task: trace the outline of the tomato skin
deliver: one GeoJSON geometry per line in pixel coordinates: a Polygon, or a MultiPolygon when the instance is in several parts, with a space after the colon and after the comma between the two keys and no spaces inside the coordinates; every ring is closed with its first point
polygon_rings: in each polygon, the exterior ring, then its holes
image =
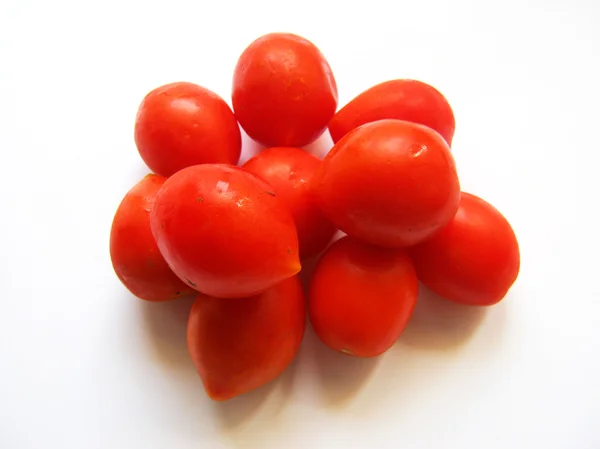
{"type": "Polygon", "coordinates": [[[215,93],[196,84],[185,82],[177,82],[158,87],[147,94],[139,107],[136,118],[134,138],[141,157],[152,171],[166,177],[188,166],[206,163],[238,164],[241,152],[241,133],[235,117],[231,109],[223,99],[215,93]]]}
{"type": "Polygon", "coordinates": [[[253,390],[271,381],[281,374],[292,361],[297,353],[304,335],[306,318],[305,301],[301,285],[296,275],[254,296],[242,299],[221,299],[200,294],[193,305],[189,319],[187,333],[188,348],[193,362],[204,385],[207,394],[212,400],[223,401],[253,390]]]}
{"type": "Polygon", "coordinates": [[[337,107],[338,96],[336,83],[330,67],[324,56],[315,45],[306,39],[296,35],[287,33],[271,33],[258,38],[247,47],[239,58],[234,73],[233,82],[232,103],[235,114],[241,126],[251,138],[268,147],[279,146],[304,146],[318,138],[325,130],[337,107]]]}
{"type": "Polygon", "coordinates": [[[205,164],[185,168],[168,179],[158,193],[151,215],[151,224],[159,249],[175,273],[195,289],[209,295],[226,298],[249,296],[258,293],[299,272],[300,268],[297,233],[291,214],[265,181],[237,167],[219,164],[205,164]]]}
{"type": "Polygon", "coordinates": [[[317,264],[309,289],[309,316],[316,333],[326,345],[335,350],[360,357],[372,357],[381,354],[390,348],[400,336],[413,312],[418,297],[418,282],[412,262],[405,250],[377,247],[346,236],[332,244],[325,252],[317,264]]]}
{"type": "Polygon", "coordinates": [[[150,213],[158,191],[166,179],[157,175],[147,175],[127,192],[119,206],[113,220],[110,236],[110,253],[112,265],[118,278],[131,293],[139,298],[150,301],[167,301],[183,296],[193,291],[173,273],[160,253],[151,231],[150,222],[150,213]]]}
{"type": "Polygon", "coordinates": [[[324,216],[315,202],[310,187],[312,178],[322,163],[319,158],[298,148],[290,147],[274,147],[263,151],[246,162],[242,168],[260,177],[266,181],[273,187],[273,191],[281,198],[291,211],[297,228],[301,258],[309,257],[321,252],[331,240],[336,229],[324,216]]]}
{"type": "Polygon", "coordinates": [[[438,133],[424,126],[404,121],[389,119],[365,124],[352,131],[339,141],[328,154],[313,181],[315,197],[324,214],[340,229],[346,233],[374,244],[387,247],[402,247],[416,244],[430,237],[449,222],[457,210],[460,194],[460,187],[455,165],[450,149],[438,133]]]}
{"type": "Polygon", "coordinates": [[[435,130],[451,145],[455,129],[455,119],[452,109],[444,96],[432,86],[416,80],[397,79],[378,84],[361,93],[338,111],[329,123],[329,131],[334,142],[338,141],[346,134],[357,127],[363,124],[383,119],[399,119],[425,125],[435,130]]]}
{"type": "Polygon", "coordinates": [[[511,226],[504,216],[491,205],[475,195],[463,192],[457,213],[452,221],[431,239],[410,249],[411,254],[420,280],[430,289],[442,297],[462,304],[486,306],[495,304],[502,300],[518,277],[520,266],[520,252],[518,242],[511,226]]]}

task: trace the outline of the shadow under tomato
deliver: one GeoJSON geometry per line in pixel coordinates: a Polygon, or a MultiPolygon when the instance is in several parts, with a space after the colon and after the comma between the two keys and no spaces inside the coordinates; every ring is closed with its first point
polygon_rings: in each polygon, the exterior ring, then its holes
{"type": "Polygon", "coordinates": [[[275,419],[280,413],[288,399],[292,396],[292,391],[298,358],[297,356],[281,375],[269,383],[251,391],[226,401],[220,402],[213,401],[213,408],[225,432],[230,432],[240,427],[253,418],[268,405],[268,409],[266,414],[270,420],[275,419]]]}
{"type": "Polygon", "coordinates": [[[194,370],[187,348],[186,337],[188,317],[195,297],[191,295],[166,302],[153,302],[138,300],[143,318],[143,322],[147,330],[148,340],[151,344],[157,357],[165,366],[184,366],[194,370]]]}
{"type": "Polygon", "coordinates": [[[272,382],[257,389],[226,401],[220,402],[212,401],[212,407],[221,425],[225,431],[230,431],[235,429],[241,425],[258,411],[269,395],[275,386],[272,382]]]}
{"type": "Polygon", "coordinates": [[[415,310],[405,330],[400,338],[403,344],[433,350],[444,350],[459,346],[467,341],[474,333],[488,311],[487,307],[472,306],[462,305],[442,298],[423,285],[419,283],[419,296],[415,310]]]}
{"type": "Polygon", "coordinates": [[[310,325],[308,326],[305,343],[312,353],[318,379],[319,392],[326,405],[333,407],[342,407],[348,403],[357,395],[373,373],[379,362],[379,358],[360,358],[340,353],[331,349],[321,342],[310,325]]]}
{"type": "Polygon", "coordinates": [[[323,159],[333,146],[333,142],[330,134],[327,129],[323,134],[313,142],[301,148],[311,154],[312,154],[320,159],[323,159]]]}

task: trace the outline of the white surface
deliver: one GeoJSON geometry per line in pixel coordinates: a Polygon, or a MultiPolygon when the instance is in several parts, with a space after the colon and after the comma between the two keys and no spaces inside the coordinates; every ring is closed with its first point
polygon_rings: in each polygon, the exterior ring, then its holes
{"type": "Polygon", "coordinates": [[[460,1],[365,2],[361,7],[320,2],[116,2],[5,0],[0,4],[0,147],[2,156],[0,242],[0,449],[310,448],[511,449],[598,449],[600,445],[600,324],[598,181],[600,2],[588,0],[474,2],[460,1]],[[133,119],[144,93],[165,82],[188,79],[212,89],[229,101],[231,75],[238,55],[254,37],[277,30],[299,33],[314,41],[328,57],[338,81],[341,105],[372,84],[392,78],[413,77],[433,84],[447,96],[457,116],[457,130],[453,147],[464,190],[475,192],[496,205],[512,221],[522,248],[522,272],[510,295],[498,306],[477,314],[424,298],[412,324],[395,347],[375,363],[331,354],[309,333],[296,363],[273,385],[226,404],[210,403],[186,355],[184,325],[190,303],[148,304],[129,296],[112,271],[107,247],[111,218],[123,194],[146,172],[133,143],[133,119]]]}

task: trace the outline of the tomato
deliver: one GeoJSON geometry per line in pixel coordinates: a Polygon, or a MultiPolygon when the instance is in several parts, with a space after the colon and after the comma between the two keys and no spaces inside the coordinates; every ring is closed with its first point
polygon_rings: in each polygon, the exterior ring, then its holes
{"type": "Polygon", "coordinates": [[[447,144],[439,134],[428,127],[404,121],[388,119],[362,125],[349,133],[337,143],[325,158],[321,167],[313,179],[315,198],[326,216],[340,229],[346,233],[377,245],[389,247],[402,247],[416,244],[430,237],[448,223],[456,212],[460,195],[460,189],[454,161],[447,144]]]}
{"type": "Polygon", "coordinates": [[[264,179],[273,187],[273,191],[283,200],[291,211],[296,225],[299,241],[300,257],[308,257],[320,253],[330,241],[336,229],[323,215],[314,201],[310,187],[310,183],[315,173],[322,163],[320,159],[298,148],[290,147],[275,147],[263,151],[245,163],[242,168],[264,179]]]}
{"type": "Polygon", "coordinates": [[[329,124],[329,130],[334,142],[338,141],[346,134],[357,127],[363,124],[383,119],[400,119],[428,126],[440,133],[447,143],[451,145],[455,129],[455,120],[453,112],[446,98],[432,86],[416,80],[397,79],[385,82],[372,87],[360,94],[336,113],[329,124]]]}
{"type": "Polygon", "coordinates": [[[497,209],[477,196],[463,192],[457,213],[452,221],[431,239],[410,249],[420,280],[430,289],[446,299],[469,305],[493,305],[503,299],[517,278],[520,270],[520,255],[519,246],[514,232],[508,221],[497,209]]]}
{"type": "Polygon", "coordinates": [[[325,252],[317,264],[309,289],[309,314],[312,325],[319,338],[332,349],[360,357],[370,357],[379,355],[389,349],[402,333],[413,312],[418,297],[418,281],[412,262],[404,249],[381,248],[347,236],[332,244],[325,252]]]}
{"type": "Polygon", "coordinates": [[[179,170],[189,166],[206,163],[237,164],[241,153],[241,133],[233,112],[224,100],[216,94],[198,85],[186,82],[177,82],[162,86],[150,92],[143,100],[138,111],[135,124],[135,141],[141,157],[152,171],[163,176],[169,176],[179,170]]]}
{"type": "Polygon", "coordinates": [[[337,107],[337,85],[328,63],[323,55],[313,43],[297,35],[281,33],[272,33],[261,37],[253,42],[244,50],[237,63],[234,74],[233,83],[232,101],[235,114],[241,126],[251,138],[266,146],[304,146],[318,138],[325,130],[337,107]]]}
{"type": "Polygon", "coordinates": [[[220,297],[244,297],[258,293],[299,272],[301,267],[299,262],[297,233],[291,214],[265,181],[237,167],[219,164],[204,164],[183,169],[168,179],[158,193],[151,215],[151,224],[159,249],[175,273],[195,289],[209,295],[220,297]]]}
{"type": "Polygon", "coordinates": [[[305,331],[305,302],[301,285],[297,276],[293,276],[257,295],[242,299],[224,299],[211,297],[200,294],[193,305],[188,322],[187,337],[189,352],[208,396],[214,400],[223,401],[255,389],[271,381],[281,374],[292,361],[297,353],[305,331]]]}
{"type": "Polygon", "coordinates": [[[110,254],[113,267],[117,276],[126,288],[134,295],[142,299],[153,301],[166,301],[182,296],[193,291],[172,272],[159,251],[152,234],[150,224],[150,212],[155,201],[156,195],[166,179],[157,175],[147,175],[128,192],[120,203],[113,220],[110,235],[110,254]]]}

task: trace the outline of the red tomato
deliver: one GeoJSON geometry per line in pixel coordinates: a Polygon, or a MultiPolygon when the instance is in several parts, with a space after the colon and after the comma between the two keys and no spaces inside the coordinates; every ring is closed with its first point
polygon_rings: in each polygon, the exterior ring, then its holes
{"type": "Polygon", "coordinates": [[[189,166],[206,163],[237,164],[241,151],[241,137],[240,130],[233,112],[223,99],[213,92],[195,84],[184,82],[178,82],[162,86],[150,92],[141,103],[137,114],[135,126],[135,141],[142,158],[151,170],[160,175],[169,176],[181,169],[189,166]]]}
{"type": "Polygon", "coordinates": [[[453,112],[445,97],[433,87],[420,81],[413,80],[397,79],[376,85],[360,94],[335,114],[329,124],[330,135],[335,143],[350,131],[363,124],[383,119],[396,119],[408,121],[424,125],[436,130],[446,141],[450,146],[455,130],[455,121],[453,112]]]}
{"type": "Polygon", "coordinates": [[[259,294],[242,300],[214,298],[200,294],[192,307],[187,330],[187,337],[189,352],[209,398],[220,401],[227,400],[262,386],[279,376],[292,361],[297,353],[305,331],[305,302],[301,286],[297,277],[293,276],[259,294]]]}
{"type": "Polygon", "coordinates": [[[517,278],[520,268],[520,252],[516,237],[509,223],[502,214],[491,205],[478,197],[463,192],[457,213],[451,222],[431,239],[410,249],[420,280],[430,289],[446,299],[469,305],[492,305],[500,301],[506,294],[517,278]]]}
{"type": "Polygon", "coordinates": [[[153,301],[166,301],[182,296],[193,291],[176,276],[170,269],[159,251],[152,234],[150,224],[150,212],[155,201],[156,195],[166,179],[156,175],[147,175],[126,194],[119,206],[113,220],[110,236],[110,254],[113,267],[119,279],[132,294],[142,299],[153,301]]]}
{"type": "Polygon", "coordinates": [[[292,34],[273,33],[260,37],[248,46],[240,57],[234,72],[232,100],[235,114],[240,124],[251,138],[266,146],[304,146],[318,138],[325,130],[337,107],[337,88],[333,74],[325,58],[316,46],[306,39],[292,34]]]}
{"type": "Polygon", "coordinates": [[[448,223],[456,212],[460,195],[460,189],[454,161],[447,144],[438,133],[424,126],[404,121],[389,119],[366,124],[352,131],[337,143],[325,158],[319,171],[314,178],[314,189],[317,201],[325,214],[337,227],[348,234],[378,245],[389,247],[402,247],[416,244],[430,237],[448,223]]]}
{"type": "Polygon", "coordinates": [[[325,344],[333,349],[352,355],[363,357],[376,356],[388,350],[400,336],[413,312],[418,297],[418,282],[412,262],[404,250],[377,247],[349,237],[344,237],[331,245],[325,252],[316,267],[309,289],[309,316],[316,333],[325,344]]]}
{"type": "Polygon", "coordinates": [[[297,233],[291,214],[265,181],[237,167],[215,164],[204,164],[183,169],[168,179],[158,193],[151,217],[152,230],[161,252],[175,273],[195,289],[209,295],[220,297],[244,297],[258,293],[299,272],[300,268],[297,233]]]}
{"type": "Polygon", "coordinates": [[[310,181],[322,163],[320,159],[300,149],[292,147],[275,147],[263,151],[245,163],[244,169],[264,179],[272,186],[274,191],[286,204],[291,211],[297,228],[301,257],[308,257],[323,251],[330,241],[336,229],[322,214],[319,208],[314,202],[310,188],[310,181]]]}

